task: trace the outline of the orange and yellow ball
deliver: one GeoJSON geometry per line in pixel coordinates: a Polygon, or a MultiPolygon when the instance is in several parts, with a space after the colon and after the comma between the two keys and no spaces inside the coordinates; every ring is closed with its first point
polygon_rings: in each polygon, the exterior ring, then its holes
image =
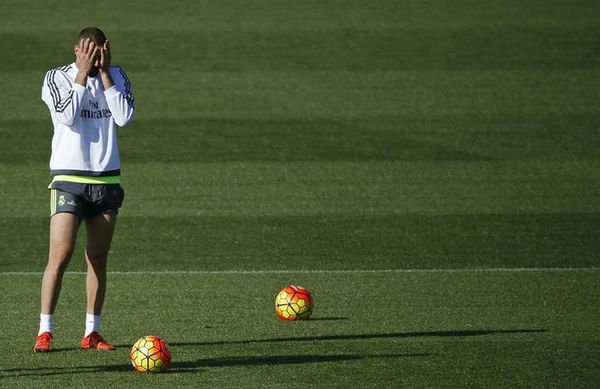
{"type": "Polygon", "coordinates": [[[312,313],[313,305],[313,298],[309,290],[299,286],[291,285],[281,289],[277,295],[275,301],[275,310],[279,318],[286,321],[306,320],[309,319],[312,313]]]}
{"type": "Polygon", "coordinates": [[[134,344],[129,354],[131,362],[135,370],[141,373],[151,373],[164,371],[169,365],[171,361],[171,354],[168,343],[163,339],[154,335],[149,335],[141,338],[134,344]]]}

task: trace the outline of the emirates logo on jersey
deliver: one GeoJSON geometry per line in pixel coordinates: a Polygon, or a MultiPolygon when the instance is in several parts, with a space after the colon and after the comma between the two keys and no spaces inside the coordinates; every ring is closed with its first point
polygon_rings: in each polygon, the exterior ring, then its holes
{"type": "Polygon", "coordinates": [[[89,100],[89,109],[82,109],[80,112],[80,117],[86,119],[98,119],[111,117],[113,115],[109,109],[100,109],[97,101],[89,100]]]}

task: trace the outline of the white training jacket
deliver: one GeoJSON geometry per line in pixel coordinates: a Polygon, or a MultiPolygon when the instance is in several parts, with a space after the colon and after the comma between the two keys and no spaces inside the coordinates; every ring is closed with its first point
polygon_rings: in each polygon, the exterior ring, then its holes
{"type": "Polygon", "coordinates": [[[109,70],[114,82],[114,86],[105,91],[99,74],[95,77],[88,77],[86,88],[74,82],[78,71],[75,63],[50,70],[46,73],[42,88],[42,99],[49,108],[54,128],[54,134],[52,140],[52,151],[50,161],[50,172],[52,176],[67,175],[95,177],[120,176],[120,161],[117,137],[117,126],[123,127],[131,123],[135,115],[134,97],[132,93],[131,84],[124,71],[119,66],[111,66],[109,70]]]}

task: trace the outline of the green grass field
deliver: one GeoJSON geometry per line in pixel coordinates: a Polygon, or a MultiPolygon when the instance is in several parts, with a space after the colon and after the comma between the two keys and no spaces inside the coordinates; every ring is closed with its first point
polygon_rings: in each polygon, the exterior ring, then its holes
{"type": "Polygon", "coordinates": [[[59,387],[431,387],[597,387],[600,377],[600,108],[599,5],[591,1],[362,1],[229,1],[223,2],[105,1],[91,6],[76,2],[7,0],[1,2],[0,51],[0,170],[0,387],[59,387]],[[52,131],[50,117],[40,97],[45,70],[73,62],[72,46],[80,28],[93,24],[105,29],[113,49],[113,63],[124,66],[132,81],[138,109],[136,121],[120,132],[125,199],[111,253],[109,287],[103,320],[103,334],[120,348],[112,353],[78,350],[85,311],[83,247],[86,230],[80,230],[77,253],[65,278],[56,317],[55,353],[31,353],[38,322],[40,281],[48,249],[48,161],[52,131]],[[165,374],[139,375],[130,367],[127,355],[130,345],[145,334],[158,334],[170,341],[174,362],[165,374]],[[313,320],[293,323],[278,321],[272,304],[279,287],[297,283],[310,289],[316,298],[313,320]]]}

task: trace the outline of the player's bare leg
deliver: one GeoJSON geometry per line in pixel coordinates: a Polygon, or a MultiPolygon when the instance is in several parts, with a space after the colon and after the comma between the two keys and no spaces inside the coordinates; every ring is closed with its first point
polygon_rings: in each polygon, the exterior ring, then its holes
{"type": "Polygon", "coordinates": [[[86,324],[86,334],[82,341],[82,348],[110,349],[114,349],[114,347],[105,342],[94,327],[98,327],[106,290],[106,269],[109,250],[116,224],[117,218],[117,213],[108,213],[84,220],[87,233],[86,257],[87,269],[86,283],[87,299],[87,312],[86,321],[93,321],[90,323],[86,324]]]}
{"type": "Polygon", "coordinates": [[[106,269],[108,254],[116,224],[117,218],[117,213],[108,213],[91,218],[85,220],[87,235],[86,257],[87,267],[86,287],[87,291],[87,312],[96,315],[100,315],[102,310],[106,289],[106,269]]]}
{"type": "Polygon", "coordinates": [[[60,292],[63,276],[72,256],[75,245],[79,220],[77,215],[70,213],[60,213],[53,215],[50,221],[50,231],[49,254],[48,262],[42,279],[41,296],[41,312],[45,314],[53,314],[55,309],[60,292]]]}
{"type": "Polygon", "coordinates": [[[77,215],[69,213],[59,213],[52,216],[50,220],[50,237],[48,262],[42,279],[41,294],[41,305],[40,328],[33,351],[38,352],[48,352],[52,350],[53,315],[56,307],[61,288],[62,280],[63,276],[72,256],[76,240],[77,230],[80,222],[77,215]]]}

